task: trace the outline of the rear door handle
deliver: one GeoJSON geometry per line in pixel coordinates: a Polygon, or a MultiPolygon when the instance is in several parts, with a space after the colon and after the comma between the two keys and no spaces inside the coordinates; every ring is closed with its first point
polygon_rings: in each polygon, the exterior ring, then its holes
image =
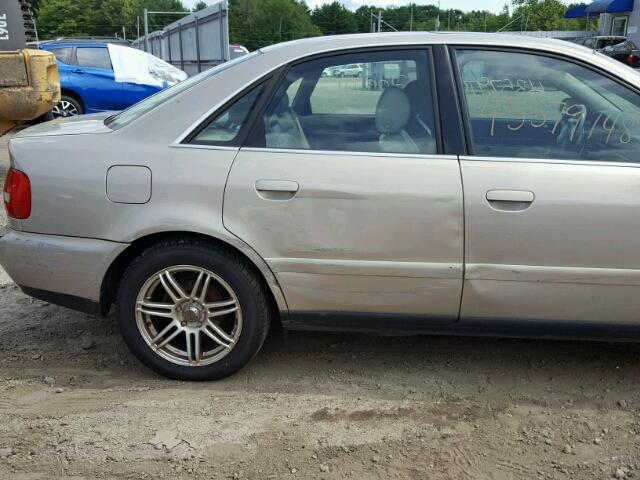
{"type": "Polygon", "coordinates": [[[533,203],[535,196],[533,192],[524,190],[490,190],[486,192],[486,198],[492,208],[502,211],[519,211],[526,210],[533,203]]]}
{"type": "Polygon", "coordinates": [[[82,74],[86,73],[82,70],[78,69],[74,69],[70,71],[73,73],[78,74],[82,74]]]}
{"type": "Polygon", "coordinates": [[[522,202],[527,202],[532,203],[535,197],[533,193],[529,191],[515,190],[491,190],[486,192],[486,197],[488,201],[522,202]]]}
{"type": "Polygon", "coordinates": [[[287,200],[293,198],[299,190],[299,185],[296,181],[282,180],[257,180],[255,183],[255,189],[261,197],[270,200],[287,200]]]}

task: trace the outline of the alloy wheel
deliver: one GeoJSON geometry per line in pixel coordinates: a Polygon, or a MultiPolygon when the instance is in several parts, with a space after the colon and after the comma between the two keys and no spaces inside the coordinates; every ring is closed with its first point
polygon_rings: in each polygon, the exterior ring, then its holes
{"type": "Polygon", "coordinates": [[[200,366],[209,365],[218,361],[230,353],[235,346],[242,330],[242,310],[236,294],[228,284],[214,273],[201,267],[182,265],[163,269],[151,276],[141,288],[136,300],[135,314],[137,327],[146,343],[156,354],[173,363],[186,366],[200,366]]]}
{"type": "Polygon", "coordinates": [[[79,114],[78,110],[75,105],[70,102],[66,100],[61,100],[57,105],[53,107],[52,112],[54,118],[63,117],[75,116],[79,114]]]}

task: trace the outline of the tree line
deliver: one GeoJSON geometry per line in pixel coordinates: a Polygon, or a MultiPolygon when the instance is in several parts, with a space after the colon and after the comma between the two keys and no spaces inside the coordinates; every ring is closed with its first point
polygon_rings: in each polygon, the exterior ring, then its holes
{"type": "MultiPolygon", "coordinates": [[[[498,13],[480,10],[464,11],[453,9],[441,9],[434,5],[418,5],[408,2],[404,6],[381,8],[365,5],[352,12],[336,0],[311,9],[304,0],[229,0],[229,21],[231,42],[244,45],[251,50],[282,41],[313,36],[378,31],[377,15],[382,14],[381,31],[425,30],[491,32],[499,31],[580,30],[597,28],[597,21],[593,19],[588,23],[581,19],[563,19],[564,12],[573,5],[557,0],[513,0],[498,13]]],[[[139,27],[142,33],[142,12],[145,7],[151,11],[188,12],[181,0],[32,0],[40,38],[84,35],[137,37],[139,27]]],[[[178,18],[174,15],[152,15],[150,19],[150,31],[160,29],[178,18]]],[[[199,10],[208,6],[205,1],[199,0],[193,9],[199,10]]]]}

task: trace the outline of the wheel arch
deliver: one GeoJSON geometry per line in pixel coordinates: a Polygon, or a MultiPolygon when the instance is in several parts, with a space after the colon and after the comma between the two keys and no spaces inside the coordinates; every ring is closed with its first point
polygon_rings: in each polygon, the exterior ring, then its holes
{"type": "Polygon", "coordinates": [[[100,293],[100,310],[106,316],[114,302],[123,273],[135,258],[154,244],[173,238],[203,240],[221,247],[243,258],[254,270],[264,287],[274,312],[287,311],[286,301],[275,276],[271,270],[261,257],[247,245],[239,240],[229,239],[222,239],[209,235],[194,232],[182,231],[170,231],[153,233],[140,237],[135,240],[112,261],[103,278],[100,293]]]}
{"type": "Polygon", "coordinates": [[[62,87],[61,90],[61,95],[66,96],[72,97],[73,98],[80,103],[81,106],[83,110],[83,114],[86,110],[86,105],[83,99],[78,93],[73,90],[68,88],[62,87]]]}

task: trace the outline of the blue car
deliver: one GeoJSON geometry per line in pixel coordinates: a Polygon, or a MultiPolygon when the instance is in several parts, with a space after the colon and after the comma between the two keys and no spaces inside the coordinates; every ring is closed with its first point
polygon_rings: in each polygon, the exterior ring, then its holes
{"type": "Polygon", "coordinates": [[[64,117],[82,114],[118,110],[122,110],[162,89],[156,86],[116,82],[107,42],[103,41],[83,41],[70,39],[40,43],[40,48],[51,52],[56,56],[60,77],[62,98],[60,102],[52,111],[54,117],[64,117]]]}

